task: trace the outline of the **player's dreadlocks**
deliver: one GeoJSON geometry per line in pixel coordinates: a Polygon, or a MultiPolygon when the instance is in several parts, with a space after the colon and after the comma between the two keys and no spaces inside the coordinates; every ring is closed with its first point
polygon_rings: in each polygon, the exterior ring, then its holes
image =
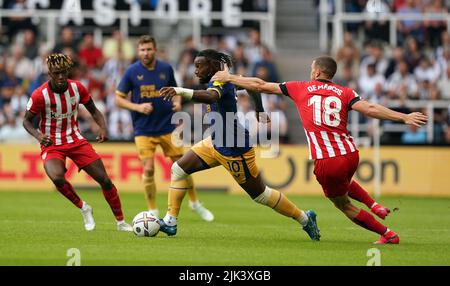
{"type": "Polygon", "coordinates": [[[61,53],[53,53],[55,54],[50,54],[46,59],[47,64],[49,71],[52,71],[56,69],[70,69],[74,65],[72,59],[68,56],[61,53]]]}
{"type": "Polygon", "coordinates": [[[220,63],[225,64],[230,68],[232,67],[232,60],[231,56],[228,55],[217,51],[212,49],[206,49],[201,51],[200,51],[197,56],[202,56],[211,60],[216,61],[220,63]]]}

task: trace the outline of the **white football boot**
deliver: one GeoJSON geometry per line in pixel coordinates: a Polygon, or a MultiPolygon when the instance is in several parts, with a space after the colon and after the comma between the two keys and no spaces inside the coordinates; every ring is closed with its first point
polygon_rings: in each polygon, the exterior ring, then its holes
{"type": "Polygon", "coordinates": [[[117,230],[120,231],[132,232],[133,230],[132,226],[127,223],[123,220],[122,221],[118,221],[117,224],[117,230]]]}
{"type": "Polygon", "coordinates": [[[85,228],[87,231],[91,231],[94,230],[95,226],[95,222],[93,216],[93,210],[91,206],[90,206],[85,202],[83,202],[83,206],[81,210],[81,214],[82,214],[84,220],[85,228]]]}
{"type": "Polygon", "coordinates": [[[211,211],[210,211],[204,207],[201,203],[197,202],[198,203],[193,203],[190,201],[189,200],[189,205],[190,209],[194,211],[204,220],[208,222],[210,222],[214,220],[214,216],[211,211]]]}

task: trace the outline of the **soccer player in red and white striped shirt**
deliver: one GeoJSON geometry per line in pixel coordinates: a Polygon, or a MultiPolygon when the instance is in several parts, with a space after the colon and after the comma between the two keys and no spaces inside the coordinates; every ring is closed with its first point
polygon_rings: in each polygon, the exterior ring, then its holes
{"type": "Polygon", "coordinates": [[[357,224],[382,236],[376,243],[381,244],[391,243],[396,244],[400,242],[397,234],[379,222],[369,213],[353,205],[349,198],[362,202],[368,206],[375,214],[384,219],[390,210],[375,202],[365,190],[352,178],[359,163],[358,151],[347,129],[348,112],[352,109],[374,118],[404,122],[406,124],[418,126],[425,124],[428,117],[418,111],[408,114],[400,113],[379,105],[362,100],[356,92],[349,88],[337,85],[331,81],[336,73],[337,65],[334,59],[326,55],[315,59],[311,65],[311,80],[302,82],[269,83],[257,78],[242,77],[229,74],[227,68],[223,71],[216,73],[211,80],[222,82],[230,82],[243,88],[271,94],[283,94],[290,97],[296,103],[305,131],[309,147],[310,159],[315,160],[314,173],[326,196],[350,219],[357,224]]]}
{"type": "Polygon", "coordinates": [[[85,171],[96,181],[100,184],[104,196],[111,208],[117,222],[117,229],[121,231],[132,231],[132,227],[124,221],[120,199],[116,188],[107,174],[102,161],[91,145],[80,133],[77,119],[78,107],[80,103],[84,105],[99,126],[99,133],[97,139],[99,143],[107,140],[106,124],[103,116],[94,103],[85,87],[80,82],[67,79],[73,63],[69,56],[61,54],[51,54],[46,59],[50,77],[49,81],[45,83],[34,91],[28,103],[23,125],[26,130],[41,143],[41,156],[44,162],[45,171],[56,187],[58,191],[80,209],[84,219],[85,229],[89,231],[95,229],[95,223],[92,213],[92,208],[76,194],[72,186],[65,178],[65,163],[66,157],[71,158],[77,166],[85,171]],[[39,129],[34,128],[33,121],[36,117],[40,117],[39,129]]]}

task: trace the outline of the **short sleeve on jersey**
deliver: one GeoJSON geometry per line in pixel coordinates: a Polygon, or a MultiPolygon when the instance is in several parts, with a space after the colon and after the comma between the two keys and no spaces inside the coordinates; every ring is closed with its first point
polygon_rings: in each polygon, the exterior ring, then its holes
{"type": "Polygon", "coordinates": [[[301,88],[301,82],[296,82],[292,81],[290,82],[284,82],[279,85],[281,90],[285,96],[291,97],[295,101],[300,94],[301,88]]]}
{"type": "Polygon", "coordinates": [[[361,100],[361,98],[357,92],[353,90],[349,89],[347,93],[348,94],[347,97],[349,98],[347,98],[349,106],[349,108],[352,108],[352,105],[360,100],[361,100]]]}
{"type": "Polygon", "coordinates": [[[44,104],[43,96],[37,90],[33,92],[27,104],[27,111],[29,111],[34,114],[37,114],[41,112],[44,108],[45,107],[44,104]]]}
{"type": "Polygon", "coordinates": [[[132,90],[132,83],[130,79],[129,72],[130,74],[130,69],[127,69],[124,75],[121,79],[117,88],[116,92],[119,96],[126,97],[128,93],[132,90]]]}
{"type": "Polygon", "coordinates": [[[219,93],[219,97],[222,97],[223,92],[223,88],[225,84],[225,83],[220,82],[216,81],[212,82],[209,82],[209,85],[208,90],[214,90],[219,93]]]}
{"type": "Polygon", "coordinates": [[[80,103],[84,105],[90,101],[91,97],[87,89],[80,83],[78,82],[76,83],[80,97],[80,103]]]}

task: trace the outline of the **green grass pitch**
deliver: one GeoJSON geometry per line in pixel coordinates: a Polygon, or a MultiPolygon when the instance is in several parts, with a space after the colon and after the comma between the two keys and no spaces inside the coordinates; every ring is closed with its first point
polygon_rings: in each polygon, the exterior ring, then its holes
{"type": "MultiPolygon", "coordinates": [[[[378,236],[355,225],[348,220],[323,197],[289,196],[302,209],[313,209],[317,212],[322,238],[320,242],[312,242],[295,221],[285,218],[268,208],[255,204],[247,196],[201,192],[200,196],[205,205],[214,212],[216,219],[211,223],[204,222],[188,209],[186,199],[180,214],[178,235],[169,237],[162,233],[153,238],[138,238],[131,233],[117,232],[112,214],[100,191],[79,191],[80,196],[93,206],[96,228],[93,232],[85,232],[80,212],[58,193],[0,192],[0,265],[65,265],[69,259],[67,249],[78,248],[81,254],[81,265],[218,265],[222,266],[241,265],[255,266],[286,265],[365,265],[370,258],[366,255],[370,248],[377,247],[381,254],[381,265],[450,265],[450,199],[428,198],[385,197],[379,201],[391,207],[399,207],[399,211],[388,217],[385,223],[399,233],[401,240],[400,245],[375,246],[371,244],[378,236]]],[[[128,223],[139,212],[145,209],[144,194],[122,193],[121,197],[125,216],[128,223]]],[[[158,201],[160,212],[165,214],[166,194],[159,194],[158,201]]]]}

